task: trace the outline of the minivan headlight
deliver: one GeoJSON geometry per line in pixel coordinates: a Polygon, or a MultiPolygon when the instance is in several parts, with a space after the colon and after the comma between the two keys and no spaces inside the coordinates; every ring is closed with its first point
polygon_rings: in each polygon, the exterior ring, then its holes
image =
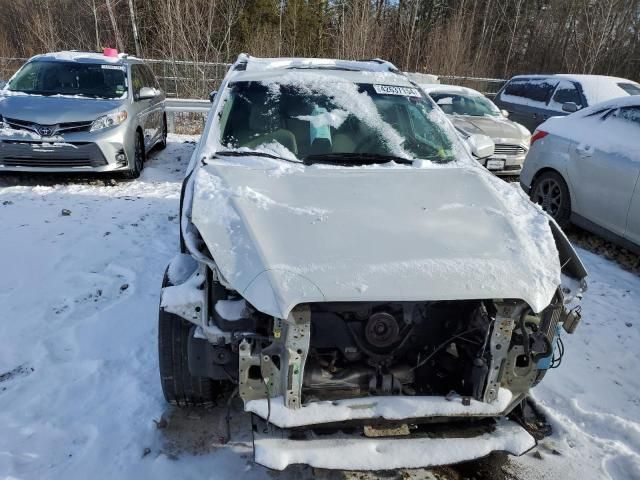
{"type": "Polygon", "coordinates": [[[93,122],[90,131],[92,132],[106,128],[111,127],[118,125],[122,123],[126,120],[128,116],[127,112],[123,110],[100,117],[93,122]]]}

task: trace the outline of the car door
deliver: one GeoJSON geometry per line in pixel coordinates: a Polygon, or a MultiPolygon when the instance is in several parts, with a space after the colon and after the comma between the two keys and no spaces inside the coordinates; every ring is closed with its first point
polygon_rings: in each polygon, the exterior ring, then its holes
{"type": "Polygon", "coordinates": [[[578,109],[580,109],[587,106],[586,102],[575,83],[568,80],[560,80],[557,85],[548,103],[547,109],[544,113],[546,119],[552,116],[566,116],[569,112],[563,111],[563,106],[568,103],[574,103],[578,109]]]}
{"type": "Polygon", "coordinates": [[[145,79],[148,86],[156,90],[157,94],[152,100],[150,106],[149,120],[150,126],[151,144],[154,144],[161,139],[163,124],[164,119],[163,119],[165,99],[158,82],[148,65],[143,65],[143,69],[145,74],[145,79]]]}
{"type": "MultiPolygon", "coordinates": [[[[635,185],[627,216],[627,223],[625,237],[640,248],[640,174],[639,172],[635,185]]],[[[635,141],[635,149],[631,151],[635,154],[632,159],[640,168],[640,106],[622,108],[614,114],[621,120],[628,122],[631,131],[638,131],[633,138],[635,141]]]]}
{"type": "Polygon", "coordinates": [[[146,77],[142,64],[133,64],[131,67],[131,72],[133,92],[135,105],[136,106],[135,110],[138,124],[142,129],[144,139],[145,149],[147,149],[151,146],[153,127],[153,122],[150,117],[152,110],[152,99],[146,99],[140,98],[140,91],[143,87],[147,87],[148,80],[146,77]]]}
{"type": "Polygon", "coordinates": [[[568,167],[572,194],[572,211],[587,220],[621,237],[625,235],[629,210],[640,172],[639,148],[640,128],[634,136],[634,126],[627,120],[621,117],[618,109],[609,109],[590,116],[577,118],[569,117],[565,121],[571,121],[575,137],[571,139],[569,150],[570,159],[568,167]]]}

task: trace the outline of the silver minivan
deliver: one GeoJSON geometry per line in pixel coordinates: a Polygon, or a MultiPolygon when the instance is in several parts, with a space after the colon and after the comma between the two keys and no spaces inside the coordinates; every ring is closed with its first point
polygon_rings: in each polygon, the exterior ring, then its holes
{"type": "Polygon", "coordinates": [[[0,171],[93,172],[121,172],[131,179],[139,176],[148,152],[154,147],[166,147],[167,127],[165,111],[165,96],[151,70],[143,61],[121,54],[103,54],[72,51],[45,54],[33,57],[21,67],[0,91],[0,171]]]}

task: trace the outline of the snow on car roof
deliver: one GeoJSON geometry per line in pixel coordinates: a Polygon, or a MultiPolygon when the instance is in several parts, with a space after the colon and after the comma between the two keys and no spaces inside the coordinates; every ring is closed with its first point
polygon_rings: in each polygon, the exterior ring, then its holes
{"type": "Polygon", "coordinates": [[[627,107],[640,106],[640,95],[632,95],[625,97],[619,97],[601,102],[580,110],[574,114],[572,114],[572,117],[583,117],[588,116],[595,112],[606,109],[627,107]]]}
{"type": "Polygon", "coordinates": [[[61,51],[59,52],[53,52],[37,55],[31,58],[30,61],[36,60],[57,61],[77,62],[84,63],[123,63],[129,60],[139,60],[136,58],[122,53],[115,57],[107,56],[101,53],[93,52],[69,51],[61,51]]]}
{"type": "Polygon", "coordinates": [[[625,78],[599,75],[575,74],[559,74],[543,75],[538,74],[534,75],[522,75],[514,76],[512,80],[516,79],[527,80],[562,79],[579,83],[582,87],[585,96],[589,105],[591,105],[614,98],[621,97],[625,97],[630,94],[620,87],[618,83],[628,83],[640,86],[637,82],[625,78]]]}
{"type": "Polygon", "coordinates": [[[288,81],[296,77],[301,79],[306,78],[310,80],[321,78],[325,78],[329,82],[339,81],[360,84],[379,84],[399,86],[415,88],[413,84],[404,75],[387,72],[355,71],[350,71],[337,69],[313,68],[306,68],[299,70],[294,69],[290,70],[282,70],[278,69],[270,70],[252,70],[235,72],[232,76],[232,82],[245,81],[256,81],[269,83],[273,82],[277,83],[279,80],[288,81]]]}
{"type": "Polygon", "coordinates": [[[454,85],[434,84],[421,84],[419,85],[426,93],[430,94],[435,92],[444,93],[458,94],[475,95],[482,96],[482,93],[470,88],[461,86],[454,85]]]}
{"type": "Polygon", "coordinates": [[[235,65],[245,64],[247,70],[263,70],[304,68],[319,69],[323,68],[347,70],[379,72],[397,72],[398,70],[392,63],[378,59],[359,61],[319,58],[265,58],[253,57],[246,54],[240,54],[235,65]]]}
{"type": "Polygon", "coordinates": [[[407,77],[399,72],[393,64],[382,60],[355,61],[319,58],[263,58],[253,57],[242,53],[231,68],[233,81],[262,81],[275,80],[280,77],[286,72],[296,71],[301,72],[310,72],[339,78],[354,83],[380,83],[410,87],[414,86],[407,77]]]}

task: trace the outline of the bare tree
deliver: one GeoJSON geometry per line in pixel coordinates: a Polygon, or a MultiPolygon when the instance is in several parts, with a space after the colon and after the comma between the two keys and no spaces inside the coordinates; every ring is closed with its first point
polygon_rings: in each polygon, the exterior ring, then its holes
{"type": "Polygon", "coordinates": [[[135,12],[133,0],[128,0],[128,3],[133,34],[136,54],[137,58],[142,56],[141,51],[138,33],[138,29],[137,25],[135,12]]]}
{"type": "Polygon", "coordinates": [[[120,51],[124,51],[125,50],[123,42],[121,37],[119,31],[116,18],[112,4],[110,0],[105,0],[106,5],[111,23],[116,43],[117,46],[120,51]]]}

